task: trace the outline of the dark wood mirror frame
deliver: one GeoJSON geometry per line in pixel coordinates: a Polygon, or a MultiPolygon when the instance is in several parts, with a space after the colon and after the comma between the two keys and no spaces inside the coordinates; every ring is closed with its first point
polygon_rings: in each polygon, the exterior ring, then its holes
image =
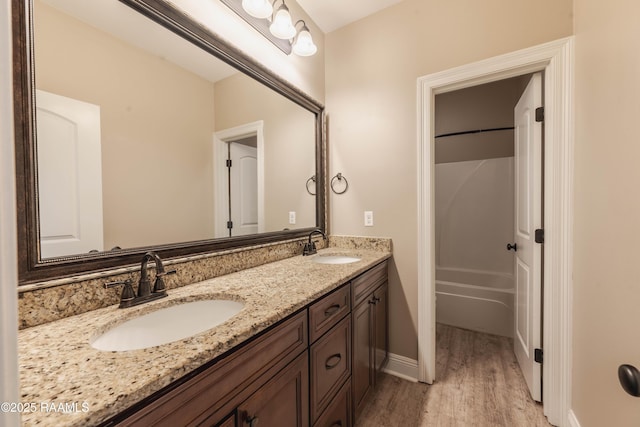
{"type": "Polygon", "coordinates": [[[35,127],[35,97],[32,18],[32,0],[12,0],[14,116],[15,128],[18,242],[19,262],[19,284],[26,284],[96,271],[102,271],[137,264],[145,252],[151,250],[155,251],[163,258],[172,258],[246,247],[305,237],[315,228],[327,231],[326,168],[325,107],[225,41],[217,35],[163,0],[119,0],[123,3],[201,48],[313,113],[316,117],[315,131],[316,135],[316,227],[243,236],[213,239],[144,247],[66,257],[40,259],[35,127]]]}

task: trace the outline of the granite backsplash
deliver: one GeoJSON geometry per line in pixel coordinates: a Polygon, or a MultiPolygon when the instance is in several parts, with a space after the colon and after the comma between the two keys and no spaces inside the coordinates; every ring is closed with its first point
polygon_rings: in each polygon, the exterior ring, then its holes
{"type": "MultiPolygon", "coordinates": [[[[131,266],[112,270],[22,286],[18,288],[19,329],[24,329],[119,303],[121,288],[105,289],[103,283],[131,279],[135,285],[139,278],[139,266],[131,266]]],[[[165,281],[168,290],[295,256],[301,255],[304,239],[295,239],[287,241],[188,257],[164,260],[165,267],[178,270],[175,275],[168,276],[165,281]]],[[[328,246],[349,249],[361,249],[391,252],[391,239],[387,238],[348,236],[330,236],[328,246]]],[[[316,241],[319,249],[324,247],[325,243],[320,239],[316,241]]],[[[153,269],[149,269],[150,279],[154,279],[153,269]]]]}

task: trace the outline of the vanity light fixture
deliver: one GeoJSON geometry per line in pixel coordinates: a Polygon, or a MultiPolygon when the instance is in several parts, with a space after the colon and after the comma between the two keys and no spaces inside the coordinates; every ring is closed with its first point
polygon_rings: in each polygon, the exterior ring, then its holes
{"type": "Polygon", "coordinates": [[[295,39],[293,43],[292,49],[295,54],[301,56],[310,56],[314,55],[317,51],[317,47],[314,43],[310,32],[306,24],[303,20],[299,20],[295,25],[296,26],[300,23],[302,23],[302,26],[295,39]]]}
{"type": "Polygon", "coordinates": [[[289,10],[284,1],[282,0],[282,3],[279,8],[275,11],[269,28],[271,33],[276,37],[282,39],[292,39],[296,34],[296,30],[293,24],[289,10]]]}
{"type": "Polygon", "coordinates": [[[242,0],[242,8],[250,15],[254,17],[259,19],[263,19],[270,18],[273,13],[273,8],[271,3],[267,0],[242,0]]]}
{"type": "Polygon", "coordinates": [[[220,0],[275,45],[288,55],[292,52],[300,56],[313,56],[317,51],[317,47],[314,43],[308,27],[303,20],[298,20],[294,25],[289,10],[285,3],[285,0],[281,0],[280,6],[276,8],[277,0],[220,0]]]}

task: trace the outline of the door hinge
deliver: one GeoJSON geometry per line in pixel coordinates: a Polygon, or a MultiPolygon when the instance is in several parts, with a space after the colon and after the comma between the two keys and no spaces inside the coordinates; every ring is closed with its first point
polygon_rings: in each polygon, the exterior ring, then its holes
{"type": "Polygon", "coordinates": [[[535,232],[535,242],[541,244],[545,243],[544,242],[544,229],[536,229],[535,232]]]}
{"type": "Polygon", "coordinates": [[[536,122],[543,122],[544,120],[544,107],[537,107],[535,111],[535,118],[536,122]]]}
{"type": "Polygon", "coordinates": [[[543,363],[543,350],[539,348],[536,348],[534,351],[534,361],[541,364],[543,363]]]}
{"type": "Polygon", "coordinates": [[[227,227],[228,229],[232,229],[233,227],[233,222],[231,221],[227,221],[227,227]]]}
{"type": "Polygon", "coordinates": [[[232,161],[231,159],[227,159],[226,162],[226,166],[227,168],[231,168],[232,166],[232,161]]]}

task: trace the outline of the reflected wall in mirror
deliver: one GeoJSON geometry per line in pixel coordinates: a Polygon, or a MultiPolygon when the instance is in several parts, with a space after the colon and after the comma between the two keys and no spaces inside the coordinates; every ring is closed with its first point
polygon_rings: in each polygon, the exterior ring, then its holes
{"type": "MultiPolygon", "coordinates": [[[[277,79],[247,58],[220,43],[213,35],[161,0],[104,0],[96,3],[79,0],[34,0],[32,4],[33,60],[34,86],[27,88],[36,104],[30,108],[36,120],[17,117],[17,137],[36,133],[31,142],[27,137],[17,159],[26,164],[23,185],[25,214],[22,230],[28,243],[21,251],[21,281],[45,278],[130,262],[137,254],[151,247],[168,257],[297,237],[317,226],[324,228],[323,191],[314,197],[308,193],[305,183],[314,174],[324,175],[322,106],[277,79]],[[178,27],[192,29],[190,42],[174,33],[178,27]],[[222,48],[227,61],[244,70],[245,74],[214,56],[222,48]]],[[[25,94],[16,89],[16,104],[21,100],[24,112],[25,94]]],[[[21,18],[28,22],[30,10],[26,7],[21,18]]]]}

